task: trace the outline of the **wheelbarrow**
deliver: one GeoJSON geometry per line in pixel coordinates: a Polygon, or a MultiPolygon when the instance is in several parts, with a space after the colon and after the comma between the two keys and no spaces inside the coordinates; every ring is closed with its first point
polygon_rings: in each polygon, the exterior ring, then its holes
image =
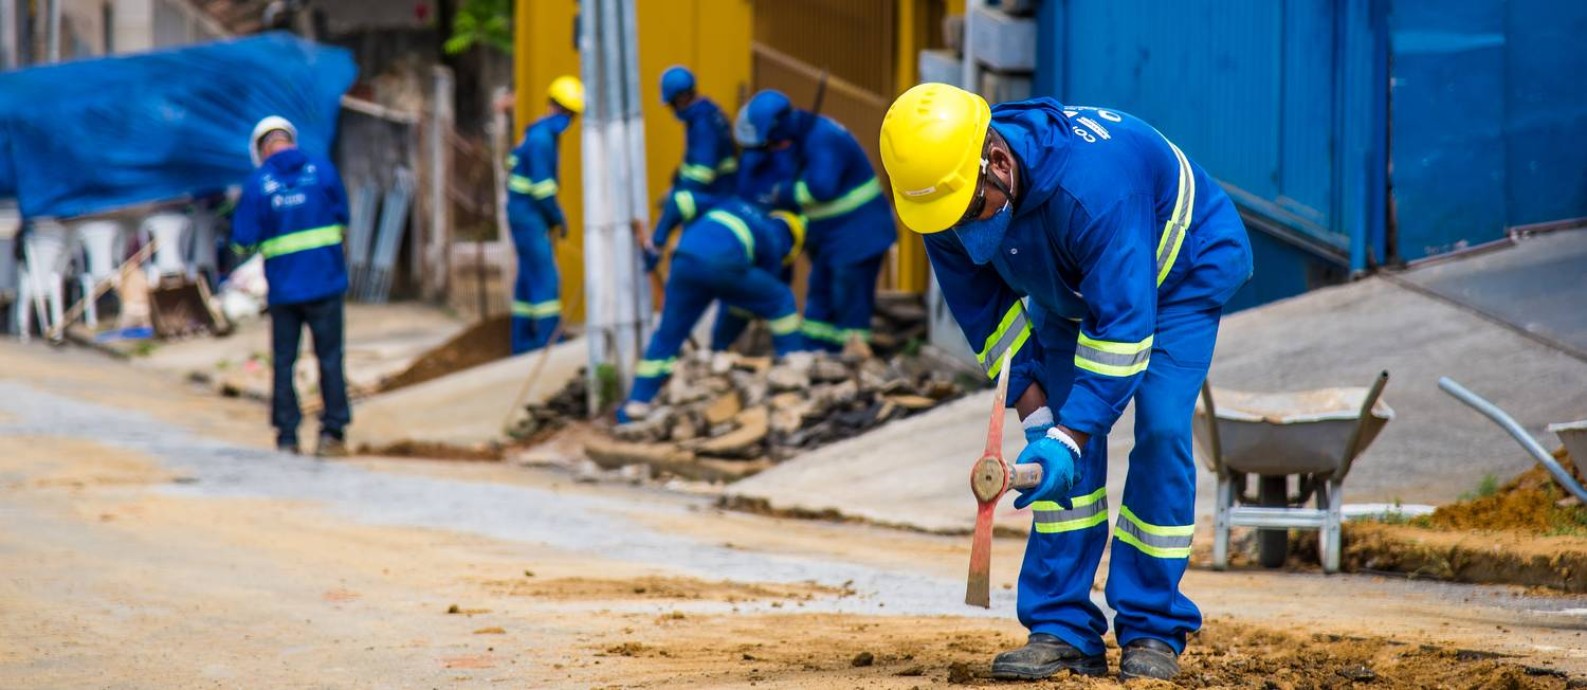
{"type": "Polygon", "coordinates": [[[1384,370],[1369,388],[1334,388],[1288,393],[1265,394],[1220,390],[1216,405],[1211,384],[1204,384],[1193,427],[1205,463],[1218,479],[1215,510],[1213,569],[1226,569],[1232,527],[1257,527],[1260,562],[1267,567],[1280,567],[1288,556],[1288,529],[1319,529],[1319,554],[1325,573],[1336,573],[1340,568],[1342,505],[1341,487],[1356,458],[1368,448],[1395,413],[1380,397],[1390,375],[1384,370]],[[1248,494],[1250,479],[1256,478],[1257,495],[1248,494]],[[1296,476],[1296,493],[1290,493],[1290,476],[1296,476]]]}

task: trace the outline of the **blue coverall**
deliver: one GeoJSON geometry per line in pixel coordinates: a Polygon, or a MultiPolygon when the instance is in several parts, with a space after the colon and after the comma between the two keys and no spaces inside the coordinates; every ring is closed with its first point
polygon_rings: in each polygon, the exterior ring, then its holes
{"type": "Polygon", "coordinates": [[[704,192],[716,195],[730,194],[734,191],[738,162],[729,124],[724,114],[713,101],[700,97],[675,114],[685,123],[685,152],[683,161],[675,173],[674,189],[704,192]]]}
{"type": "Polygon", "coordinates": [[[1008,142],[1019,163],[1012,220],[997,255],[987,265],[975,265],[952,230],[926,236],[926,248],[947,301],[990,377],[997,377],[1004,352],[1013,350],[1009,405],[1032,384],[1040,384],[1057,423],[1090,435],[1078,465],[1069,510],[1052,500],[1033,503],[1034,523],[1020,576],[1017,608],[1020,621],[1034,633],[1053,634],[1089,655],[1103,654],[1107,622],[1088,596],[1107,537],[1107,435],[1132,398],[1136,406],[1135,435],[1105,590],[1120,647],[1142,637],[1160,640],[1182,652],[1186,634],[1200,628],[1200,611],[1178,588],[1190,554],[1195,486],[1191,423],[1195,402],[1211,361],[1223,305],[1252,274],[1249,239],[1233,204],[1212,178],[1146,122],[1117,111],[1068,106],[1043,98],[992,107],[992,126],[1008,142]]]}
{"type": "MultiPolygon", "coordinates": [[[[776,207],[778,184],[792,177],[797,168],[797,159],[791,147],[778,149],[753,149],[743,152],[735,185],[737,196],[766,208],[776,207]]],[[[711,347],[713,351],[726,351],[737,341],[754,316],[749,311],[721,304],[712,330],[711,347]]],[[[783,283],[792,283],[793,266],[788,265],[778,274],[783,283]]],[[[798,209],[785,208],[794,212],[798,209]]]]}
{"type": "Polygon", "coordinates": [[[649,403],[674,370],[676,356],[693,327],[713,299],[767,320],[778,356],[800,347],[798,307],[790,287],[777,276],[800,251],[800,241],[782,221],[769,218],[756,206],[731,196],[717,197],[680,190],[669,196],[655,231],[654,246],[664,246],[673,227],[685,218],[682,234],[673,253],[661,320],[638,364],[630,402],[649,403]]]}
{"type": "Polygon", "coordinates": [[[571,122],[569,115],[560,113],[545,116],[527,127],[522,142],[509,158],[508,199],[508,220],[518,259],[512,306],[511,350],[516,354],[546,346],[560,321],[562,308],[559,296],[559,279],[550,234],[553,229],[566,226],[566,221],[557,199],[558,183],[558,138],[571,122]]]}
{"type": "Polygon", "coordinates": [[[304,326],[309,328],[319,368],[319,383],[324,404],[321,416],[321,433],[340,439],[352,416],[344,376],[343,296],[349,285],[342,239],[349,216],[347,196],[339,174],[331,162],[293,147],[276,153],[262,163],[245,184],[232,219],[232,248],[241,256],[257,251],[263,254],[272,326],[273,374],[272,422],[280,440],[295,446],[301,412],[294,384],[294,371],[304,326]]]}
{"type": "Polygon", "coordinates": [[[796,208],[810,220],[806,247],[811,263],[805,306],[803,330],[808,346],[838,352],[853,334],[868,342],[879,272],[887,251],[896,241],[895,221],[869,159],[853,135],[832,119],[795,109],[786,123],[799,164],[793,173],[799,176],[781,185],[780,206],[796,208]]]}

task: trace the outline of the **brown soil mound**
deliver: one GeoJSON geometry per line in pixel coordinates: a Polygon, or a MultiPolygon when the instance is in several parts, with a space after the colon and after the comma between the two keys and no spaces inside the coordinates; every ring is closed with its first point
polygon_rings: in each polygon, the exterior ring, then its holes
{"type": "MultiPolygon", "coordinates": [[[[1538,465],[1517,476],[1492,495],[1441,506],[1431,515],[1413,522],[1418,526],[1444,530],[1512,530],[1541,535],[1587,535],[1587,508],[1572,500],[1567,501],[1569,494],[1553,480],[1546,470],[1538,465]]],[[[1581,482],[1581,474],[1562,448],[1553,455],[1581,482]]]]}
{"type": "MultiPolygon", "coordinates": [[[[743,687],[768,682],[780,688],[866,687],[903,689],[948,684],[975,687],[1013,687],[990,678],[991,657],[1024,641],[1018,631],[966,630],[963,621],[953,619],[881,618],[858,621],[851,617],[816,614],[743,618],[689,616],[687,621],[636,633],[620,643],[601,641],[590,648],[594,656],[621,657],[624,673],[636,687],[650,683],[707,687],[743,687]]],[[[1369,687],[1391,690],[1450,688],[1564,689],[1572,682],[1561,671],[1528,667],[1489,654],[1419,645],[1379,638],[1350,638],[1333,635],[1298,635],[1214,620],[1191,641],[1182,660],[1182,672],[1174,682],[1133,682],[1129,688],[1242,688],[1333,689],[1369,687]]],[[[1118,669],[1118,649],[1109,646],[1109,678],[1082,678],[1061,674],[1032,688],[1121,688],[1111,675],[1118,669]]]]}
{"type": "Polygon", "coordinates": [[[422,355],[405,370],[382,381],[381,391],[389,391],[429,381],[449,374],[510,356],[510,315],[495,315],[475,324],[459,333],[445,343],[422,355]]]}

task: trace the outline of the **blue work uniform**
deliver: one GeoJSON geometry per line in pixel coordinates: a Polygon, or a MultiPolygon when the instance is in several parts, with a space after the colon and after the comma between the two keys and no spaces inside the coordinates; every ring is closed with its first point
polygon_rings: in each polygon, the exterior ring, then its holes
{"type": "Polygon", "coordinates": [[[294,370],[304,326],[309,327],[318,364],[322,398],[321,431],[339,438],[352,418],[345,384],[343,298],[349,284],[342,240],[349,217],[348,197],[338,172],[330,161],[295,148],[280,151],[265,160],[246,182],[232,218],[232,244],[239,255],[257,251],[263,255],[272,326],[273,372],[272,421],[280,440],[290,440],[294,446],[301,413],[294,383],[294,370]]]}
{"type": "Polygon", "coordinates": [[[666,201],[654,235],[654,246],[665,246],[672,228],[681,223],[684,228],[674,251],[666,286],[662,317],[637,367],[630,402],[650,403],[674,369],[678,353],[693,327],[714,300],[767,320],[776,353],[781,356],[800,347],[798,308],[792,290],[778,274],[797,257],[802,241],[782,222],[767,217],[757,206],[733,197],[716,197],[678,189],[666,201]]]}
{"type": "Polygon", "coordinates": [[[558,138],[571,122],[569,115],[559,113],[543,117],[526,128],[524,139],[509,157],[508,200],[508,220],[518,259],[512,306],[511,346],[514,354],[546,346],[560,322],[562,307],[559,297],[559,278],[550,236],[552,229],[566,226],[566,221],[557,199],[558,185],[558,138]]]}
{"type": "Polygon", "coordinates": [[[1045,97],[992,107],[992,126],[1007,141],[1019,163],[1013,217],[997,255],[986,265],[975,265],[952,230],[926,236],[926,246],[942,292],[990,378],[997,378],[1004,353],[1013,351],[1009,404],[1033,384],[1041,384],[1057,423],[1091,435],[1079,461],[1069,510],[1050,500],[1033,503],[1034,523],[1019,581],[1017,615],[1032,632],[1052,634],[1091,655],[1103,653],[1107,621],[1089,598],[1095,572],[1108,537],[1107,435],[1132,398],[1136,406],[1135,442],[1116,524],[1106,594],[1120,647],[1145,636],[1183,650],[1186,634],[1200,628],[1200,611],[1178,588],[1189,558],[1194,515],[1195,467],[1192,455],[1192,413],[1211,360],[1223,305],[1252,274],[1248,235],[1232,202],[1211,177],[1145,121],[1113,110],[1066,106],[1045,97]]]}
{"type": "Polygon", "coordinates": [[[675,173],[674,189],[709,193],[715,195],[725,195],[734,191],[738,162],[729,124],[724,114],[714,102],[705,98],[696,98],[693,102],[676,113],[677,117],[685,123],[685,152],[683,161],[675,173]]]}
{"type": "Polygon", "coordinates": [[[869,342],[871,317],[874,310],[877,278],[887,251],[896,242],[897,226],[869,158],[851,133],[830,118],[796,110],[791,113],[788,128],[793,132],[792,147],[801,162],[789,184],[784,185],[780,206],[794,206],[810,220],[806,249],[811,261],[803,329],[809,346],[837,352],[852,335],[869,342]]]}

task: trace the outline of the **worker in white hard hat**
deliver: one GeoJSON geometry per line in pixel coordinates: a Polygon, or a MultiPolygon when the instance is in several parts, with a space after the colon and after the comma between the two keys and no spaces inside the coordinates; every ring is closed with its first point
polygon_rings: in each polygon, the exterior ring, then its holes
{"type": "Polygon", "coordinates": [[[298,130],[285,118],[270,116],[259,121],[247,144],[256,170],[243,187],[232,221],[232,243],[238,254],[263,254],[272,327],[273,388],[271,417],[280,451],[295,453],[299,450],[298,429],[301,413],[294,383],[294,369],[305,325],[310,332],[319,370],[319,385],[323,402],[317,454],[324,456],[346,455],[345,431],[352,418],[344,372],[344,297],[348,284],[343,242],[349,211],[346,193],[336,167],[328,160],[298,147],[298,130]]]}
{"type": "Polygon", "coordinates": [[[1212,178],[1163,135],[1142,120],[1110,109],[1066,106],[1048,97],[990,106],[979,96],[946,84],[922,84],[901,95],[885,114],[879,147],[900,219],[923,238],[942,293],[990,378],[995,379],[1009,356],[1009,399],[1023,420],[1028,444],[1017,461],[1043,467],[1042,485],[1023,491],[1015,506],[1033,510],[1034,523],[1019,580],[1017,613],[1031,633],[1026,646],[996,656],[991,673],[1003,679],[1042,679],[1066,668],[1087,675],[1104,675],[1106,618],[1090,598],[1095,572],[1108,541],[1107,436],[1129,403],[1135,404],[1134,446],[1112,540],[1106,595],[1121,656],[1120,678],[1172,678],[1188,634],[1200,628],[1201,614],[1180,588],[1194,532],[1195,467],[1192,456],[1191,415],[1210,364],[1223,306],[1251,276],[1252,256],[1246,231],[1232,202],[1212,178]]]}
{"type": "Polygon", "coordinates": [[[554,232],[566,237],[566,220],[558,201],[558,139],[575,118],[585,110],[585,93],[583,85],[575,76],[561,76],[552,82],[547,93],[548,113],[527,127],[522,141],[509,157],[508,200],[508,219],[518,258],[512,305],[511,351],[516,354],[546,346],[558,328],[562,312],[558,273],[551,241],[554,232]]]}

